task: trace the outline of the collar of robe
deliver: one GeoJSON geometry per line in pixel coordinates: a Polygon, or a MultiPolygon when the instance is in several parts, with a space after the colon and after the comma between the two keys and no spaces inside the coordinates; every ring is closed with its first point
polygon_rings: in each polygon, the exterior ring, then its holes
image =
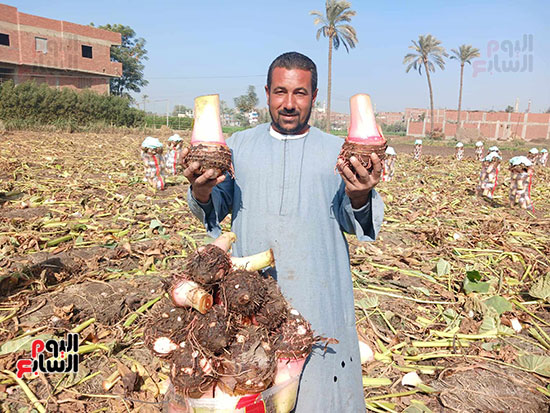
{"type": "Polygon", "coordinates": [[[274,130],[272,126],[270,126],[270,130],[269,132],[271,136],[277,139],[282,141],[287,140],[294,140],[304,138],[309,132],[309,128],[308,131],[302,134],[296,135],[285,135],[278,132],[274,130]]]}

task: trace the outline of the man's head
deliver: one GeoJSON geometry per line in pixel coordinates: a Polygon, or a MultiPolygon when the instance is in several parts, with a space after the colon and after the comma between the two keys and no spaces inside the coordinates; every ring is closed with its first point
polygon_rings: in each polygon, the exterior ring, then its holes
{"type": "Polygon", "coordinates": [[[299,134],[307,131],[309,118],[317,93],[317,71],[314,62],[306,56],[296,52],[290,52],[277,57],[270,66],[267,78],[266,94],[273,128],[283,134],[299,134]]]}

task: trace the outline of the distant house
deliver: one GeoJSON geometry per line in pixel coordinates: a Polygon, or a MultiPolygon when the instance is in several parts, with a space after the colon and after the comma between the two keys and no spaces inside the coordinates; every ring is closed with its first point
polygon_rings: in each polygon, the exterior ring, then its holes
{"type": "Polygon", "coordinates": [[[248,120],[251,125],[253,125],[257,124],[259,120],[259,116],[258,112],[254,111],[252,111],[247,114],[248,120]]]}
{"type": "Polygon", "coordinates": [[[68,87],[74,89],[91,89],[99,93],[109,93],[109,78],[122,76],[122,64],[111,61],[110,52],[111,45],[121,45],[121,34],[88,26],[21,13],[17,8],[0,3],[0,82],[11,79],[17,84],[30,80],[46,83],[53,87],[68,87]]]}

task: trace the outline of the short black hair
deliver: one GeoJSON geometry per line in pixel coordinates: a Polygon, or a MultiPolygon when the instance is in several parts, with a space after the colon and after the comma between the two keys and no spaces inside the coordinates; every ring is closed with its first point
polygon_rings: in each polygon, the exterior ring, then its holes
{"type": "Polygon", "coordinates": [[[277,57],[271,64],[268,71],[267,80],[267,88],[270,90],[272,78],[272,73],[275,68],[284,68],[288,70],[295,69],[305,70],[311,72],[311,79],[312,93],[317,89],[317,69],[315,64],[309,57],[297,52],[287,52],[277,57]]]}

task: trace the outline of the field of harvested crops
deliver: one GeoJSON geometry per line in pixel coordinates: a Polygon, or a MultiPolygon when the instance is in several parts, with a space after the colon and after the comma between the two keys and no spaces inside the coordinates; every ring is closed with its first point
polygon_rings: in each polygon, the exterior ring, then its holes
{"type": "MultiPolygon", "coordinates": [[[[6,132],[0,139],[0,404],[5,411],[122,411],[161,411],[169,368],[151,355],[143,342],[143,327],[151,308],[164,294],[163,276],[180,267],[187,255],[208,240],[200,223],[190,213],[184,200],[188,185],[183,177],[169,178],[166,191],[154,192],[144,184],[139,150],[142,135],[6,132]],[[20,379],[15,375],[17,359],[28,358],[32,339],[63,338],[69,332],[78,333],[81,339],[79,373],[43,374],[20,379]]],[[[358,332],[375,350],[375,360],[363,366],[365,396],[370,412],[548,412],[550,402],[550,168],[536,167],[532,193],[535,211],[514,210],[507,205],[509,174],[504,161],[493,201],[477,198],[475,192],[480,166],[468,148],[465,161],[454,161],[451,147],[425,146],[422,160],[412,160],[412,146],[397,143],[397,168],[393,182],[382,182],[377,188],[386,201],[386,220],[376,243],[359,243],[350,235],[352,272],[354,276],[358,332]]],[[[525,154],[528,148],[517,149],[514,154],[525,154]]],[[[505,162],[513,153],[504,151],[505,162]]]]}

